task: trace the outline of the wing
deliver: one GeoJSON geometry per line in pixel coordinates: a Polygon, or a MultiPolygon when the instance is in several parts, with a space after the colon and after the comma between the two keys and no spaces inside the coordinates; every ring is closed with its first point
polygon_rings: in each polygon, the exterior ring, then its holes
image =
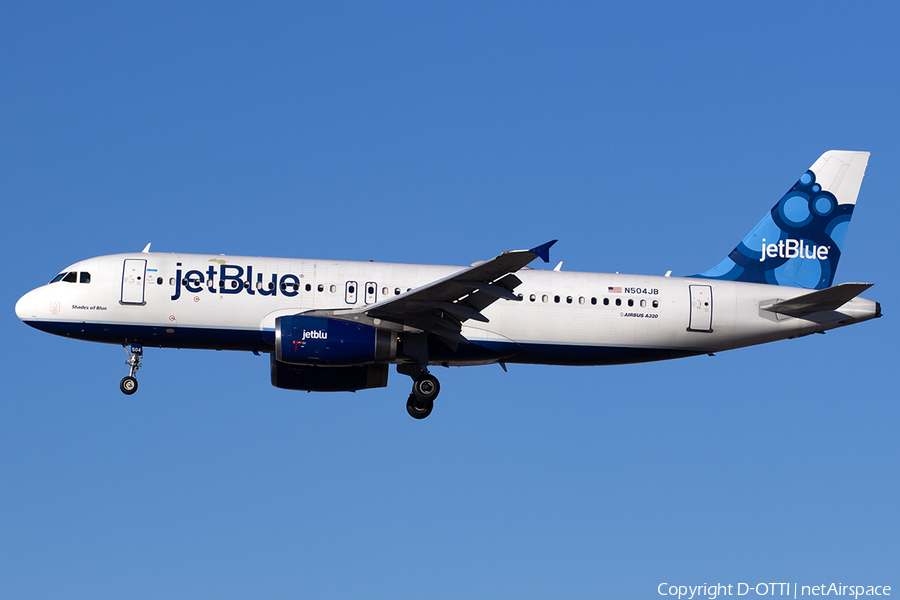
{"type": "Polygon", "coordinates": [[[350,320],[384,326],[374,320],[386,321],[394,325],[389,328],[410,331],[429,332],[441,337],[453,348],[459,343],[469,342],[460,333],[462,323],[470,319],[487,323],[488,319],[480,311],[500,299],[515,301],[521,300],[511,291],[523,282],[514,274],[538,257],[549,263],[549,249],[558,240],[553,240],[529,250],[508,251],[490,260],[473,265],[449,276],[375,304],[355,309],[319,310],[303,314],[350,320]]]}

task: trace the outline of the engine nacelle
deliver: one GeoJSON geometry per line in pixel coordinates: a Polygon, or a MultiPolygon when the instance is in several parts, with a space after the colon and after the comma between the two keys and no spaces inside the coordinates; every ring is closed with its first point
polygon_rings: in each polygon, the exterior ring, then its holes
{"type": "Polygon", "coordinates": [[[275,359],[280,362],[297,365],[349,366],[376,363],[389,363],[397,356],[397,335],[393,332],[354,322],[328,318],[296,315],[277,318],[275,322],[275,359]]]}
{"type": "Polygon", "coordinates": [[[335,391],[353,391],[370,388],[385,387],[388,381],[389,364],[373,364],[335,367],[300,365],[293,365],[277,361],[274,355],[271,355],[271,381],[273,386],[284,389],[322,392],[335,391]]]}

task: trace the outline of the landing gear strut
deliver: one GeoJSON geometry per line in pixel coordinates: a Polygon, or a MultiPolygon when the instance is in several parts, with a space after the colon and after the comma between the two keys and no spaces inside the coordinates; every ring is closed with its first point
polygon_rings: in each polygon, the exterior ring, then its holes
{"type": "Polygon", "coordinates": [[[438,379],[426,370],[415,365],[401,364],[397,366],[397,372],[413,377],[413,386],[407,402],[407,411],[413,418],[423,419],[432,413],[434,401],[440,390],[440,385],[438,379]]]}
{"type": "Polygon", "coordinates": [[[130,366],[129,375],[123,378],[120,383],[120,389],[124,394],[129,395],[133,394],[137,391],[138,383],[135,376],[140,367],[140,363],[143,352],[142,345],[138,344],[131,344],[130,352],[126,350],[129,355],[129,360],[124,363],[130,366]]]}

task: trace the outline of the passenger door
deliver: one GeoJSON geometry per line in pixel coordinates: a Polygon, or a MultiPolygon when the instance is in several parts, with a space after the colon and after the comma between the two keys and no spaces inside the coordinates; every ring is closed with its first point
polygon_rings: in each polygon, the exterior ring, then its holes
{"type": "Polygon", "coordinates": [[[145,304],[144,296],[146,269],[147,259],[126,259],[124,262],[120,302],[124,304],[141,305],[145,304]]]}
{"type": "Polygon", "coordinates": [[[688,331],[708,332],[712,332],[712,288],[708,285],[690,285],[691,309],[688,331]]]}

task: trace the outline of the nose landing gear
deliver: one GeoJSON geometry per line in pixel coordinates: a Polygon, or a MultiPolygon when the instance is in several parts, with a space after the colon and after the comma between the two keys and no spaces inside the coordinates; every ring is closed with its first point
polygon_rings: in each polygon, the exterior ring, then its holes
{"type": "Polygon", "coordinates": [[[138,344],[131,344],[130,351],[126,350],[129,355],[129,360],[124,363],[130,366],[129,375],[123,378],[120,383],[120,390],[127,395],[132,395],[137,391],[138,383],[135,376],[140,367],[140,363],[143,352],[142,345],[138,344]]]}

